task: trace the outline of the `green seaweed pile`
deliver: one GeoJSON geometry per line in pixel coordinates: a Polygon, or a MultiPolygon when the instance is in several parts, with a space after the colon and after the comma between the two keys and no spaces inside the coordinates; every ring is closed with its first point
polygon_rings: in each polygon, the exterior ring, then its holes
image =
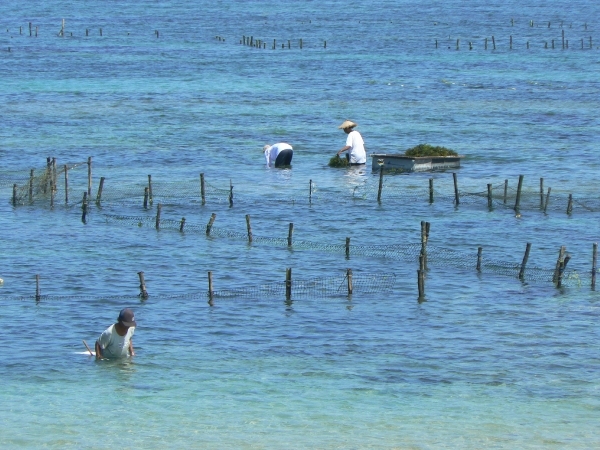
{"type": "Polygon", "coordinates": [[[336,154],[336,155],[332,157],[329,161],[328,165],[331,167],[338,167],[336,168],[342,167],[346,167],[348,166],[348,162],[346,158],[344,157],[340,157],[340,156],[336,154]]]}
{"type": "Polygon", "coordinates": [[[456,152],[450,149],[444,147],[438,146],[434,146],[427,144],[420,144],[416,146],[405,151],[405,155],[410,157],[429,156],[459,156],[456,152]]]}

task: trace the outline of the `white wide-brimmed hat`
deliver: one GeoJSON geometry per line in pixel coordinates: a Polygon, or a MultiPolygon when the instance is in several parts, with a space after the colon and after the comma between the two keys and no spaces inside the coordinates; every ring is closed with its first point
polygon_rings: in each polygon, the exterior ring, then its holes
{"type": "Polygon", "coordinates": [[[356,127],[357,125],[357,124],[349,120],[345,120],[338,128],[340,129],[344,129],[356,127]]]}

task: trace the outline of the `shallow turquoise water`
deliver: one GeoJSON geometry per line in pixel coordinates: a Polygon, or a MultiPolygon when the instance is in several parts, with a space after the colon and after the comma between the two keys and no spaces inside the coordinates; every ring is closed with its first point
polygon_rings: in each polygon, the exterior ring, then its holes
{"type": "Polygon", "coordinates": [[[598,240],[598,207],[565,213],[568,193],[589,206],[597,203],[598,48],[580,50],[580,40],[598,42],[598,6],[592,2],[525,3],[447,3],[424,6],[416,2],[248,2],[76,3],[54,1],[2,7],[0,100],[2,105],[0,225],[2,229],[0,337],[0,446],[8,448],[406,448],[588,448],[599,447],[598,297],[589,287],[592,244],[598,240]],[[397,152],[422,142],[453,148],[466,156],[457,176],[465,199],[455,208],[451,173],[386,176],[382,203],[373,200],[379,177],[369,169],[332,170],[325,163],[345,141],[337,125],[347,118],[357,121],[370,152],[397,152]],[[207,272],[212,270],[216,289],[250,288],[283,280],[289,266],[298,280],[345,275],[345,270],[397,275],[392,291],[303,298],[217,298],[213,306],[206,303],[207,272]],[[87,224],[81,222],[80,202],[88,173],[84,163],[70,172],[70,207],[59,193],[52,210],[46,201],[14,208],[10,203],[12,182],[27,180],[30,169],[42,170],[49,155],[60,165],[93,159],[94,195],[101,175],[107,178],[103,207],[92,206],[87,224]],[[463,255],[458,261],[431,261],[424,302],[417,302],[416,260],[329,251],[326,244],[399,245],[419,243],[420,221],[431,222],[430,246],[463,255]],[[138,354],[132,362],[98,364],[82,353],[125,306],[134,306],[139,324],[134,340],[138,354]],[[479,245],[490,260],[520,263],[527,242],[533,243],[528,267],[553,269],[560,245],[568,247],[572,279],[561,290],[532,276],[523,282],[492,270],[474,271],[472,261],[479,245]],[[249,213],[256,237],[285,238],[292,221],[295,240],[320,244],[294,248],[219,236],[207,238],[202,230],[212,213],[218,214],[214,227],[243,235],[249,213]],[[520,218],[499,200],[490,211],[484,197],[466,197],[492,184],[497,195],[506,178],[514,191],[519,175],[525,175],[526,196],[520,218]],[[295,147],[293,170],[265,170],[260,148],[281,139],[295,147]],[[212,196],[204,207],[194,193],[201,172],[211,186],[225,190],[234,184],[234,206],[212,196]],[[187,219],[188,232],[137,226],[135,222],[154,215],[160,201],[164,219],[187,219]],[[142,206],[143,187],[151,173],[157,192],[173,191],[146,211],[142,206]],[[539,211],[539,177],[554,194],[548,215],[539,211]],[[142,303],[138,297],[138,271],[144,271],[150,298],[142,303]],[[267,50],[239,45],[242,35],[266,40],[267,50]],[[137,217],[131,224],[104,220],[107,214],[137,217]],[[47,301],[34,302],[36,273],[47,301]],[[435,179],[436,202],[428,204],[428,178],[435,179]],[[28,36],[28,21],[39,27],[38,38],[28,36]],[[66,37],[57,37],[62,17],[66,19],[66,37]],[[307,203],[309,179],[314,182],[313,202],[307,203]],[[569,40],[569,49],[561,49],[561,30],[569,40]],[[543,48],[554,38],[556,49],[543,48]]]}

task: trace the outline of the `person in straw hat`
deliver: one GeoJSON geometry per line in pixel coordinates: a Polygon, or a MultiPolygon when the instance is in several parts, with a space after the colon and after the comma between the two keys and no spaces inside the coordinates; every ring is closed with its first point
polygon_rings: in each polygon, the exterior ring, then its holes
{"type": "Polygon", "coordinates": [[[267,164],[267,166],[271,167],[273,166],[277,168],[286,167],[290,166],[292,160],[293,154],[293,150],[292,146],[286,143],[277,143],[272,145],[268,145],[268,144],[263,147],[263,150],[267,164]]]}
{"type": "Polygon", "coordinates": [[[358,125],[350,120],[345,120],[338,128],[343,130],[347,135],[346,145],[336,153],[339,155],[344,152],[349,151],[346,155],[349,165],[361,165],[366,163],[366,155],[363,138],[359,132],[354,129],[358,125]]]}

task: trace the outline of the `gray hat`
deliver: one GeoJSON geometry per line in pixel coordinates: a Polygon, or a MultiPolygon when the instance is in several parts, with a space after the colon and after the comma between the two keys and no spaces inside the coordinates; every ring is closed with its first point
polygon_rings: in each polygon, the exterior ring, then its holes
{"type": "Polygon", "coordinates": [[[118,318],[118,322],[123,325],[127,327],[136,327],[136,323],[134,314],[133,310],[129,308],[126,308],[121,310],[118,318]]]}

